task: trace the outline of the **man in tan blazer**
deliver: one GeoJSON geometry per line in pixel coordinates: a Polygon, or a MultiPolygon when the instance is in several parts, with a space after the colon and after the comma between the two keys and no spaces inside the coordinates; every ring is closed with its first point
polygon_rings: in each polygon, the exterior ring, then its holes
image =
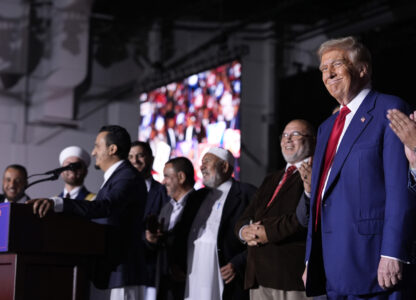
{"type": "Polygon", "coordinates": [[[287,163],[286,168],[271,174],[266,177],[247,208],[236,225],[235,231],[242,241],[248,245],[248,251],[245,278],[245,288],[250,290],[250,298],[255,300],[262,299],[307,299],[302,281],[302,274],[305,267],[304,263],[305,245],[307,229],[303,226],[305,215],[301,215],[298,207],[306,204],[300,201],[305,191],[310,192],[311,157],[313,153],[315,141],[315,135],[313,127],[306,120],[293,120],[287,124],[281,136],[281,150],[284,158],[287,163]]]}

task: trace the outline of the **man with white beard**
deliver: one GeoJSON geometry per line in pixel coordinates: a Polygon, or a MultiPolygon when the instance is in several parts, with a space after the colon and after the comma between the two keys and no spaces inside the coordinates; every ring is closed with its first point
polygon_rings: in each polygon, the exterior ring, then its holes
{"type": "Polygon", "coordinates": [[[185,253],[176,261],[186,274],[186,282],[185,299],[192,300],[248,299],[248,292],[244,290],[243,284],[246,260],[246,248],[234,234],[233,230],[237,221],[247,206],[256,189],[250,184],[239,182],[232,178],[235,159],[230,151],[213,146],[204,156],[202,160],[201,170],[203,177],[203,184],[207,187],[198,191],[202,200],[197,213],[188,214],[185,210],[179,229],[178,240],[179,249],[176,253],[185,253]]]}

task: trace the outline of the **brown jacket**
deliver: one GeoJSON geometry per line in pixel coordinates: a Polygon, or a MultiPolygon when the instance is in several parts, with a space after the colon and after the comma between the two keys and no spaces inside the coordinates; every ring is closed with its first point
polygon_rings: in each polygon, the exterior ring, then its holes
{"type": "Polygon", "coordinates": [[[288,291],[293,290],[304,290],[301,277],[305,267],[304,262],[306,234],[308,230],[301,226],[296,216],[296,208],[301,196],[303,193],[303,183],[300,177],[299,172],[295,172],[286,182],[282,187],[272,204],[267,208],[267,204],[271,198],[275,189],[283,176],[284,170],[281,170],[266,177],[249,205],[235,226],[235,233],[238,235],[240,228],[252,221],[261,221],[265,228],[269,243],[256,247],[249,246],[248,251],[245,278],[245,288],[255,288],[259,285],[266,287],[288,291]]]}

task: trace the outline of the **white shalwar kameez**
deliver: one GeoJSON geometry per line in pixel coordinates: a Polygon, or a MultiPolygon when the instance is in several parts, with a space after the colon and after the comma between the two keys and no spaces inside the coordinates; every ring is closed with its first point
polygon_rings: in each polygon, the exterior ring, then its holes
{"type": "Polygon", "coordinates": [[[231,178],[215,189],[211,190],[202,204],[198,212],[192,225],[188,239],[188,256],[187,261],[188,265],[185,298],[187,300],[218,300],[222,299],[222,293],[224,288],[224,284],[220,273],[219,262],[217,250],[217,235],[226,198],[230,190],[232,183],[231,178]]]}

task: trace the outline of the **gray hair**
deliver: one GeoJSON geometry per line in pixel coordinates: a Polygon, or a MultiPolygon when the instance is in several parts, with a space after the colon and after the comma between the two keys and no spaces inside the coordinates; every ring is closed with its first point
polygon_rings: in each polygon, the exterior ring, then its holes
{"type": "Polygon", "coordinates": [[[318,57],[321,61],[322,55],[327,52],[333,50],[343,50],[347,52],[350,60],[355,66],[360,65],[367,65],[367,73],[369,77],[371,77],[372,71],[372,62],[371,55],[368,49],[354,37],[350,36],[340,38],[332,39],[322,43],[317,52],[318,57]]]}

